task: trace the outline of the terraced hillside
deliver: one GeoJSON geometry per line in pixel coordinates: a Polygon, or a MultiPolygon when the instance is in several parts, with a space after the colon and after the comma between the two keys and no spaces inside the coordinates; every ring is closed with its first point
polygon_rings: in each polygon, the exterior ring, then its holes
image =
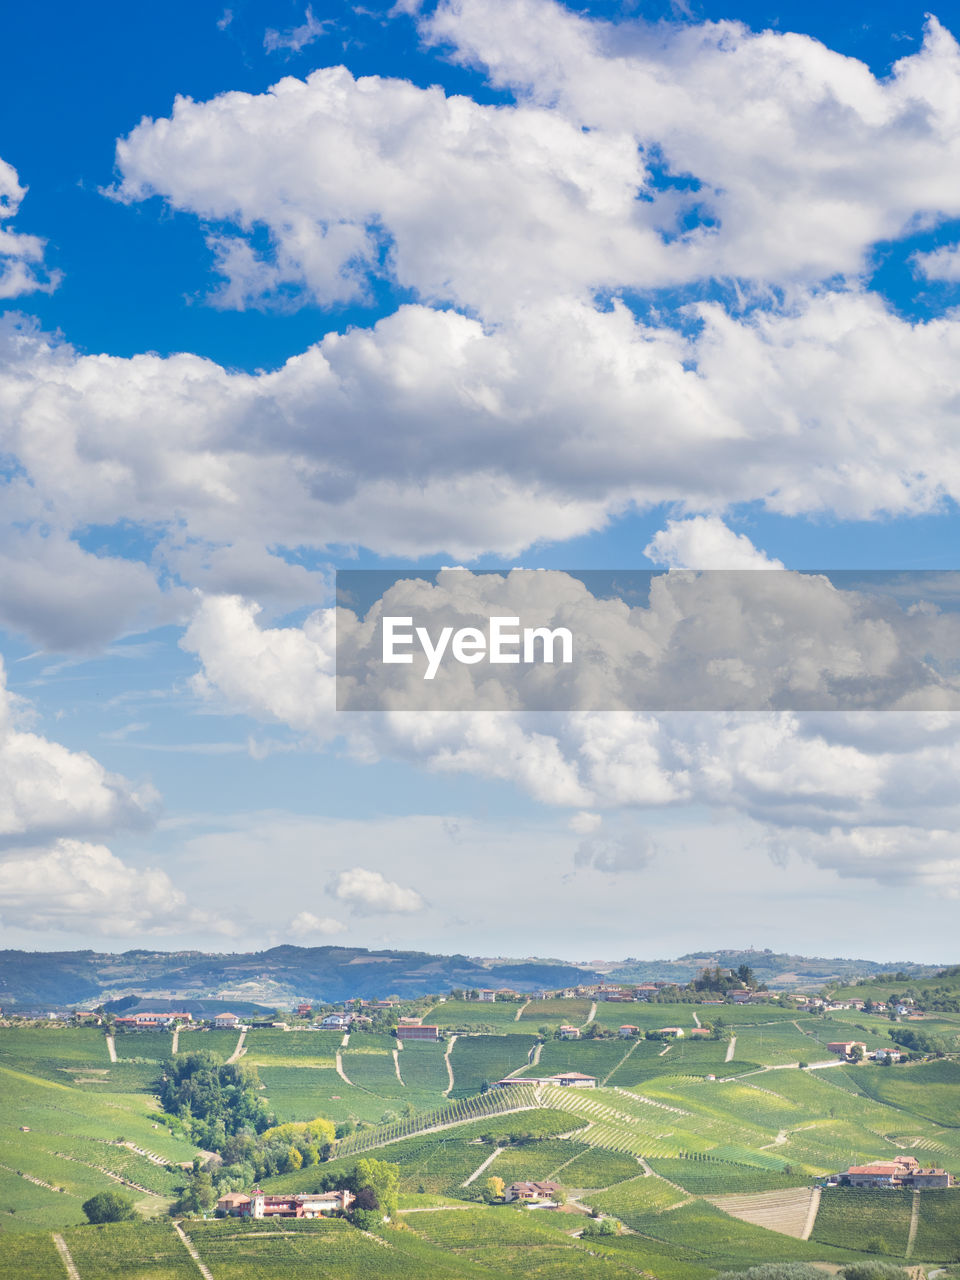
{"type": "MultiPolygon", "coordinates": [[[[281,1120],[325,1117],[361,1126],[336,1143],[331,1161],[264,1180],[268,1190],[313,1190],[321,1177],[348,1173],[365,1153],[399,1164],[408,1244],[371,1245],[404,1275],[427,1263],[452,1277],[528,1275],[520,1258],[552,1259],[544,1277],[575,1258],[578,1277],[596,1267],[608,1278],[645,1271],[666,1280],[686,1280],[776,1257],[836,1263],[883,1249],[885,1257],[941,1265],[960,1260],[960,1192],[848,1192],[828,1187],[817,1200],[816,1180],[849,1164],[908,1151],[960,1174],[960,1120],[956,1112],[960,1065],[951,1059],[889,1067],[839,1064],[800,1069],[790,1064],[800,1047],[823,1045],[837,1021],[771,1016],[772,1008],[735,1009],[737,1045],[728,1062],[728,1041],[688,1037],[674,1043],[610,1038],[540,1042],[522,1004],[491,1035],[457,1032],[455,1041],[398,1045],[394,1037],[357,1034],[344,1047],[340,1033],[265,1031],[247,1035],[245,1061],[257,1066],[265,1100],[281,1120]],[[570,1248],[577,1217],[490,1209],[476,1203],[489,1177],[559,1181],[583,1207],[612,1216],[636,1233],[560,1258],[550,1251],[570,1248]],[[602,1083],[594,1090],[522,1082],[566,1070],[586,1071],[602,1083]],[[518,1083],[482,1092],[485,1084],[510,1074],[518,1083]]],[[[169,1234],[165,1217],[194,1149],[163,1126],[154,1094],[158,1069],[146,1053],[112,1062],[98,1030],[0,1027],[0,1276],[31,1276],[17,1238],[36,1240],[37,1276],[66,1274],[51,1232],[75,1241],[80,1280],[115,1274],[99,1257],[105,1240],[115,1252],[117,1272],[161,1280],[201,1274],[178,1236],[169,1234]],[[80,1228],[82,1201],[97,1190],[125,1188],[137,1198],[139,1212],[157,1223],[142,1234],[80,1228]]],[[[321,1257],[342,1257],[346,1275],[370,1262],[349,1234],[286,1239],[268,1234],[233,1239],[216,1224],[197,1224],[195,1246],[214,1276],[289,1276],[313,1275],[321,1257]]],[[[682,1025],[695,1006],[656,1006],[658,1025],[682,1025]]],[[[222,1037],[222,1057],[237,1048],[235,1033],[207,1033],[222,1037]]],[[[189,1048],[209,1043],[202,1031],[183,1034],[189,1048]]]]}

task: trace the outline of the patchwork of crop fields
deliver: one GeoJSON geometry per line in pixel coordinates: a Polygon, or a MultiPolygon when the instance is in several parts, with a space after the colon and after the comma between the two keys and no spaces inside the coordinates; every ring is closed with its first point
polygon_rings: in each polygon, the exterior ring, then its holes
{"type": "MultiPolygon", "coordinates": [[[[552,1280],[568,1275],[623,1280],[645,1270],[663,1280],[708,1280],[719,1271],[774,1260],[806,1259],[841,1264],[863,1255],[941,1265],[960,1262],[960,1190],[907,1192],[824,1189],[810,1240],[798,1239],[813,1180],[857,1162],[909,1152],[960,1175],[960,1062],[950,1059],[885,1067],[873,1064],[797,1069],[790,1063],[826,1061],[825,1041],[840,1037],[888,1045],[890,1022],[855,1013],[812,1018],[770,1006],[598,1005],[602,1025],[692,1026],[720,1015],[737,1038],[733,1059],[726,1063],[727,1041],[688,1037],[669,1043],[611,1037],[564,1042],[547,1037],[533,1063],[538,1026],[584,1022],[590,1003],[568,1000],[520,1004],[447,1003],[435,1007],[429,1018],[458,1032],[450,1057],[455,1085],[447,1098],[446,1046],[357,1032],[343,1049],[339,1032],[260,1030],[246,1034],[243,1062],[258,1069],[266,1101],[281,1120],[323,1117],[362,1125],[322,1167],[324,1175],[350,1170],[367,1153],[399,1164],[406,1228],[379,1244],[344,1223],[188,1223],[188,1230],[214,1280],[404,1277],[552,1280]],[[488,1178],[556,1180],[639,1234],[579,1243],[577,1214],[528,1213],[476,1204],[488,1178]],[[541,1077],[576,1070],[596,1077],[603,1087],[589,1090],[519,1084],[482,1093],[483,1086],[510,1074],[541,1077]],[[464,1033],[485,1017],[494,1034],[464,1033]]],[[[118,1063],[111,1063],[99,1028],[0,1027],[0,1280],[64,1280],[67,1274],[51,1233],[62,1232],[81,1280],[177,1280],[200,1273],[165,1215],[184,1177],[174,1166],[193,1157],[194,1148],[163,1125],[155,1095],[158,1065],[172,1046],[168,1032],[117,1035],[118,1063]],[[101,1190],[127,1189],[147,1221],[102,1228],[80,1227],[82,1201],[101,1190]]],[[[238,1033],[186,1031],[179,1036],[180,1051],[211,1047],[225,1059],[236,1049],[238,1033]]],[[[267,1190],[315,1190],[315,1166],[265,1181],[267,1190]]],[[[946,1029],[960,1033],[960,1017],[944,1015],[946,1029]]]]}

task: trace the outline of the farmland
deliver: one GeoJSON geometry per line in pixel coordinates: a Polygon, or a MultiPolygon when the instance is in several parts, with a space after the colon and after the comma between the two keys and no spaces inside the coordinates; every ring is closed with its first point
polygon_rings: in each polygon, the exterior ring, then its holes
{"type": "MultiPolygon", "coordinates": [[[[810,1239],[798,1238],[814,1180],[853,1163],[909,1152],[960,1175],[960,1065],[953,1058],[883,1067],[870,1063],[799,1070],[792,1062],[824,1060],[823,1044],[836,1036],[887,1042],[889,1024],[848,1012],[842,1017],[796,1017],[770,1006],[728,1009],[738,1045],[727,1063],[727,1041],[687,1037],[674,1042],[597,1038],[563,1041],[534,1037],[543,1022],[583,1022],[576,1000],[564,1000],[562,1020],[531,1004],[517,1022],[518,1004],[436,1006],[430,1017],[463,1028],[465,1012],[509,1014],[488,1034],[458,1032],[450,1056],[455,1086],[447,1097],[446,1045],[358,1032],[343,1048],[341,1033],[271,1029],[246,1033],[244,1062],[259,1072],[260,1094],[279,1119],[354,1121],[360,1128],[334,1143],[330,1161],[265,1178],[265,1191],[314,1190],[319,1176],[347,1175],[365,1153],[399,1164],[404,1228],[380,1245],[343,1222],[264,1225],[193,1221],[187,1227],[213,1279],[389,1275],[448,1279],[580,1275],[620,1280],[644,1270],[663,1280],[708,1280],[720,1270],[771,1260],[806,1259],[835,1264],[875,1254],[934,1265],[960,1261],[960,1191],[823,1190],[810,1239]],[[557,1181],[578,1194],[583,1205],[621,1220],[635,1234],[582,1244],[571,1236],[581,1218],[478,1204],[487,1177],[557,1181]],[[596,1076],[602,1087],[586,1090],[524,1084],[481,1090],[508,1074],[547,1076],[570,1070],[596,1076]]],[[[167,1217],[195,1148],[165,1125],[155,1097],[158,1059],[171,1047],[166,1032],[117,1036],[118,1062],[111,1064],[103,1035],[95,1028],[0,1027],[0,1280],[63,1280],[65,1272],[51,1233],[63,1234],[81,1280],[126,1276],[172,1280],[200,1274],[167,1217]],[[81,1202],[98,1191],[120,1189],[132,1194],[144,1224],[82,1227],[81,1202]]],[[[693,1005],[613,1006],[613,1021],[691,1027],[693,1005]]],[[[180,1051],[210,1046],[225,1058],[236,1049],[237,1033],[191,1031],[180,1034],[180,1051]]]]}

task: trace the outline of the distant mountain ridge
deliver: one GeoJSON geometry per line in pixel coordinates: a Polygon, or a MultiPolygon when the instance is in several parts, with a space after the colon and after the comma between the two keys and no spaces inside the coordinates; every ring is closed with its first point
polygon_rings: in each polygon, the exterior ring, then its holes
{"type": "Polygon", "coordinates": [[[0,951],[0,1007],[11,1010],[47,1006],[54,1008],[138,996],[154,1002],[233,1002],[244,1007],[283,1005],[297,998],[333,1003],[356,996],[370,999],[392,995],[413,998],[458,987],[507,987],[526,992],[604,981],[689,981],[706,965],[734,968],[748,963],[758,980],[774,988],[815,987],[883,972],[902,971],[919,977],[936,973],[941,966],[835,958],[829,959],[753,950],[725,950],[691,953],[672,960],[629,960],[615,964],[579,965],[553,959],[481,960],[467,956],[333,946],[310,948],[285,945],[250,953],[171,952],[136,950],[121,953],[0,951]]]}

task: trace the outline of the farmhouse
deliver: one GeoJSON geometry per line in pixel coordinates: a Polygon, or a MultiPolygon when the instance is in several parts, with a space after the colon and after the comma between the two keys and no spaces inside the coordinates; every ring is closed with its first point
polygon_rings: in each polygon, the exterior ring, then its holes
{"type": "Polygon", "coordinates": [[[257,1187],[249,1196],[238,1192],[232,1192],[220,1198],[217,1203],[217,1212],[227,1216],[260,1219],[270,1217],[295,1218],[314,1218],[341,1214],[347,1212],[355,1197],[349,1190],[337,1190],[319,1193],[309,1193],[293,1195],[266,1195],[257,1187]]]}
{"type": "Polygon", "coordinates": [[[619,1034],[620,1038],[627,1039],[633,1038],[639,1034],[639,1027],[628,1024],[624,1024],[619,1029],[619,1034]]]}
{"type": "Polygon", "coordinates": [[[850,1057],[857,1048],[861,1049],[865,1056],[866,1052],[866,1044],[863,1042],[851,1041],[844,1041],[840,1042],[829,1042],[826,1047],[829,1052],[836,1054],[842,1057],[850,1057]]]}
{"type": "Polygon", "coordinates": [[[518,1085],[553,1085],[564,1087],[593,1088],[597,1087],[597,1078],[580,1072],[572,1071],[566,1071],[547,1077],[534,1077],[530,1076],[508,1077],[495,1082],[495,1087],[506,1087],[518,1085]]]}
{"type": "Polygon", "coordinates": [[[479,989],[477,996],[477,1000],[484,1002],[495,1002],[497,993],[495,989],[479,989]]]}
{"type": "Polygon", "coordinates": [[[435,1025],[406,1025],[397,1027],[397,1038],[401,1041],[431,1041],[435,1042],[439,1040],[439,1028],[435,1025]]]}
{"type": "Polygon", "coordinates": [[[188,1012],[141,1012],[131,1015],[116,1017],[115,1022],[118,1027],[149,1030],[165,1027],[178,1022],[192,1022],[192,1015],[188,1012]]]}
{"type": "Polygon", "coordinates": [[[349,1028],[355,1015],[348,1013],[332,1013],[325,1016],[322,1020],[320,1024],[321,1029],[341,1030],[345,1030],[349,1028]]]}
{"type": "Polygon", "coordinates": [[[240,1021],[239,1016],[231,1012],[223,1012],[216,1015],[213,1020],[216,1027],[221,1028],[229,1029],[238,1028],[240,1021]]]}
{"type": "Polygon", "coordinates": [[[679,1027],[665,1027],[657,1030],[657,1034],[674,1038],[683,1038],[685,1034],[684,1030],[679,1027]]]}
{"type": "Polygon", "coordinates": [[[580,1038],[580,1030],[572,1025],[565,1024],[560,1026],[559,1031],[559,1038],[566,1040],[574,1040],[580,1038]]]}
{"type": "Polygon", "coordinates": [[[552,1200],[560,1188],[559,1184],[549,1181],[537,1182],[525,1181],[511,1183],[504,1191],[504,1198],[505,1202],[519,1201],[525,1203],[543,1203],[552,1200]]]}
{"type": "Polygon", "coordinates": [[[946,1187],[951,1186],[951,1177],[945,1170],[933,1167],[924,1170],[913,1156],[899,1156],[890,1161],[879,1161],[860,1166],[852,1166],[838,1175],[839,1184],[854,1187],[874,1187],[883,1186],[919,1189],[923,1188],[946,1187]]]}

